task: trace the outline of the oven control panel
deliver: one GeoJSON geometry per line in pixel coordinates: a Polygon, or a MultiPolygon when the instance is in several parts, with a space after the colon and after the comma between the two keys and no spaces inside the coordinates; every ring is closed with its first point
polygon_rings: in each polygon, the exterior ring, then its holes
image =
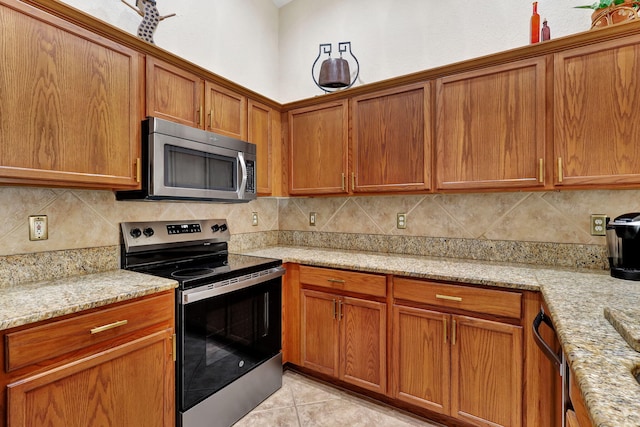
{"type": "Polygon", "coordinates": [[[196,243],[200,241],[213,243],[230,241],[230,234],[226,220],[222,219],[208,219],[204,220],[164,221],[130,222],[121,223],[121,238],[128,253],[133,248],[148,250],[155,247],[163,247],[167,245],[196,243]]]}
{"type": "Polygon", "coordinates": [[[201,227],[200,223],[188,223],[186,224],[170,224],[166,226],[168,234],[173,234],[194,233],[201,233],[201,227]]]}

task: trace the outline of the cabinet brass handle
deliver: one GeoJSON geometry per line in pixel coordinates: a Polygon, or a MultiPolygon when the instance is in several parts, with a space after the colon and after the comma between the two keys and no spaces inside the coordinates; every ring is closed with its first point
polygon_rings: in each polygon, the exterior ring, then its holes
{"type": "Polygon", "coordinates": [[[343,280],[330,278],[326,280],[329,282],[335,283],[339,283],[344,284],[345,282],[345,280],[343,280]]]}
{"type": "Polygon", "coordinates": [[[355,191],[355,173],[353,172],[352,171],[351,176],[352,190],[355,191]]]}
{"type": "Polygon", "coordinates": [[[540,183],[543,183],[544,181],[544,162],[542,158],[540,158],[539,161],[539,174],[538,179],[540,183]]]}
{"type": "Polygon", "coordinates": [[[458,301],[458,302],[462,301],[462,298],[460,297],[451,296],[447,295],[436,294],[436,299],[439,299],[451,301],[458,301]]]}
{"type": "Polygon", "coordinates": [[[456,345],[456,322],[454,319],[452,322],[452,345],[456,345]]]}
{"type": "Polygon", "coordinates": [[[136,182],[140,183],[141,181],[142,169],[141,158],[137,158],[135,161],[135,170],[136,182]]]}
{"type": "Polygon", "coordinates": [[[332,301],[332,318],[335,319],[336,319],[337,315],[336,305],[336,301],[334,298],[332,301]]]}
{"type": "Polygon", "coordinates": [[[560,157],[558,157],[558,181],[559,183],[563,182],[563,171],[562,158],[560,157]]]}
{"type": "Polygon", "coordinates": [[[443,320],[443,326],[444,344],[448,343],[447,342],[447,322],[446,318],[444,319],[443,320]]]}
{"type": "Polygon", "coordinates": [[[121,320],[109,324],[93,328],[90,331],[91,334],[95,334],[108,330],[116,328],[122,326],[126,325],[128,322],[128,320],[121,320]]]}
{"type": "Polygon", "coordinates": [[[338,303],[338,320],[341,320],[343,316],[342,309],[343,304],[342,300],[339,300],[338,303]]]}
{"type": "Polygon", "coordinates": [[[173,334],[171,338],[172,340],[172,347],[173,357],[173,361],[176,362],[177,358],[177,341],[176,334],[173,334]]]}
{"type": "Polygon", "coordinates": [[[343,172],[341,175],[341,188],[344,192],[345,188],[345,175],[343,172]]]}
{"type": "Polygon", "coordinates": [[[197,107],[196,116],[197,124],[200,125],[202,124],[202,116],[203,112],[201,106],[197,107]]]}

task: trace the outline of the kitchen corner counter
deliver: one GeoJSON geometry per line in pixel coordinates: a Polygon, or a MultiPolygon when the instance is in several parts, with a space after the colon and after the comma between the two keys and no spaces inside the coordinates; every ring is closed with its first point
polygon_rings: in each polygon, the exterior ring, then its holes
{"type": "Polygon", "coordinates": [[[547,304],[561,344],[578,383],[594,425],[598,427],[640,427],[640,386],[631,374],[635,367],[640,367],[640,353],[632,349],[623,338],[605,318],[604,307],[623,309],[635,308],[640,300],[640,282],[612,278],[606,271],[566,270],[532,266],[512,265],[445,258],[436,258],[303,247],[269,247],[245,252],[249,255],[280,258],[287,262],[415,277],[437,280],[447,280],[479,285],[500,287],[541,292],[547,304]]]}
{"type": "Polygon", "coordinates": [[[24,283],[0,287],[0,330],[3,330],[110,304],[173,289],[178,286],[176,281],[124,270],[113,270],[104,272],[63,278],[50,281],[24,283]]]}

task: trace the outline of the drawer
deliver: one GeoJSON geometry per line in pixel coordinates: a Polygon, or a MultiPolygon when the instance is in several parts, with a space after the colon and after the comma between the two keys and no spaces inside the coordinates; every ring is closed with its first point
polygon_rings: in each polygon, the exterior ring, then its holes
{"type": "Polygon", "coordinates": [[[74,317],[6,334],[5,338],[6,364],[7,372],[78,350],[109,340],[161,323],[173,326],[174,318],[173,314],[175,302],[173,292],[166,292],[148,298],[86,314],[79,314],[74,317]]]}
{"type": "Polygon", "coordinates": [[[456,285],[445,284],[421,280],[402,278],[394,278],[394,288],[393,295],[395,299],[406,300],[438,306],[512,318],[521,318],[521,293],[456,285]]]}
{"type": "Polygon", "coordinates": [[[300,266],[300,281],[301,285],[312,285],[327,288],[334,290],[352,292],[381,297],[386,297],[386,277],[382,275],[338,270],[306,266],[300,266]]]}

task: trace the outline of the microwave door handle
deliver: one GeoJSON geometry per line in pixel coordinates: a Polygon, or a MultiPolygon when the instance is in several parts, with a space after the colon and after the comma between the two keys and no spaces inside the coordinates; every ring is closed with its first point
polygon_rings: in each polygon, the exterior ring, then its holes
{"type": "Polygon", "coordinates": [[[242,174],[241,184],[240,185],[237,191],[238,197],[238,198],[242,198],[245,192],[245,190],[248,178],[247,169],[246,163],[244,157],[244,153],[240,152],[238,154],[238,160],[241,168],[242,174]]]}

